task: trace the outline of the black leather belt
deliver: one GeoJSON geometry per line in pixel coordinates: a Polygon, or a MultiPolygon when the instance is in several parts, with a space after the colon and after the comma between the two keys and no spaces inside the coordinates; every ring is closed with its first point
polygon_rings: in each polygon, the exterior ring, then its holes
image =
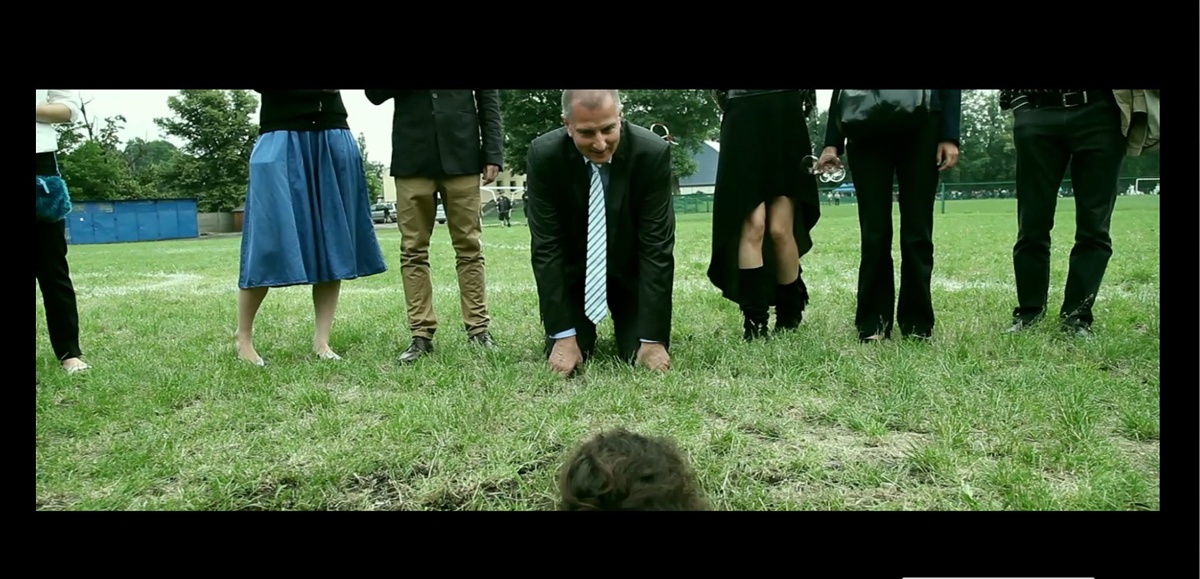
{"type": "Polygon", "coordinates": [[[1094,90],[1074,91],[1059,93],[1048,93],[1024,95],[1029,105],[1036,107],[1076,107],[1095,102],[1102,102],[1111,97],[1111,91],[1094,90]]]}

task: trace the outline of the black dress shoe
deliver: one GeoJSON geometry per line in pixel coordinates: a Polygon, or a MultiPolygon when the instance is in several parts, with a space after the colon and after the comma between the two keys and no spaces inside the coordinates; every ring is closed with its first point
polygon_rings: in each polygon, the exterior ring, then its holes
{"type": "Polygon", "coordinates": [[[1077,337],[1088,337],[1092,335],[1090,324],[1074,319],[1064,318],[1062,322],[1061,328],[1064,332],[1077,337]]]}
{"type": "Polygon", "coordinates": [[[1037,324],[1044,319],[1044,311],[1033,315],[1026,313],[1022,313],[1018,307],[1013,313],[1012,324],[1006,331],[1008,333],[1017,333],[1037,324]]]}
{"type": "Polygon", "coordinates": [[[432,353],[434,349],[431,339],[418,336],[414,336],[409,346],[399,357],[400,364],[407,364],[412,362],[425,355],[432,353]]]}
{"type": "Polygon", "coordinates": [[[768,321],[764,320],[753,320],[745,317],[743,325],[744,332],[743,335],[743,340],[749,342],[758,339],[770,339],[770,330],[768,321]]]}
{"type": "Polygon", "coordinates": [[[492,336],[489,331],[484,331],[468,338],[468,341],[473,344],[485,347],[489,349],[494,349],[498,348],[498,345],[492,336]]]}

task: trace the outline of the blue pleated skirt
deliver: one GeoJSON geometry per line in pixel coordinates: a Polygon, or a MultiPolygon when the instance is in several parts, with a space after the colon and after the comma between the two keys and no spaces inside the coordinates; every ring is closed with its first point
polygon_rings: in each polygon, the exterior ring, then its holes
{"type": "Polygon", "coordinates": [[[321,131],[275,131],[260,135],[251,155],[248,193],[243,219],[239,288],[294,286],[358,278],[385,272],[386,266],[375,232],[370,210],[371,202],[361,153],[351,132],[345,128],[321,131]]]}

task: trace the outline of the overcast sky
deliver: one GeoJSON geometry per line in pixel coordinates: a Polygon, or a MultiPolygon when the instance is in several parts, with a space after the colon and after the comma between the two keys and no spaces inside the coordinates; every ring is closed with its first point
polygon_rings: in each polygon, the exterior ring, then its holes
{"type": "MultiPolygon", "coordinates": [[[[137,137],[150,140],[163,138],[153,119],[172,115],[167,105],[168,97],[177,94],[178,90],[96,90],[80,89],[82,97],[88,104],[88,116],[103,118],[122,114],[127,120],[125,129],[121,136],[124,142],[137,137]]],[[[391,144],[390,139],[392,105],[390,101],[381,106],[372,105],[365,97],[362,90],[343,90],[342,97],[348,111],[351,129],[356,135],[361,132],[365,135],[369,158],[387,165],[390,161],[391,144]]],[[[827,107],[832,90],[817,90],[818,106],[823,109],[827,107]]],[[[170,139],[178,144],[183,144],[174,139],[170,139]]]]}

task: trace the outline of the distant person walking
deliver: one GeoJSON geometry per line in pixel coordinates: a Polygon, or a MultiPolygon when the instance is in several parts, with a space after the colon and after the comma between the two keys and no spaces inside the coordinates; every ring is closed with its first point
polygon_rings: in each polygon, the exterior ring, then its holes
{"type": "Polygon", "coordinates": [[[512,207],[512,202],[506,195],[501,194],[497,200],[497,208],[501,222],[507,227],[511,227],[510,215],[512,207]]]}

